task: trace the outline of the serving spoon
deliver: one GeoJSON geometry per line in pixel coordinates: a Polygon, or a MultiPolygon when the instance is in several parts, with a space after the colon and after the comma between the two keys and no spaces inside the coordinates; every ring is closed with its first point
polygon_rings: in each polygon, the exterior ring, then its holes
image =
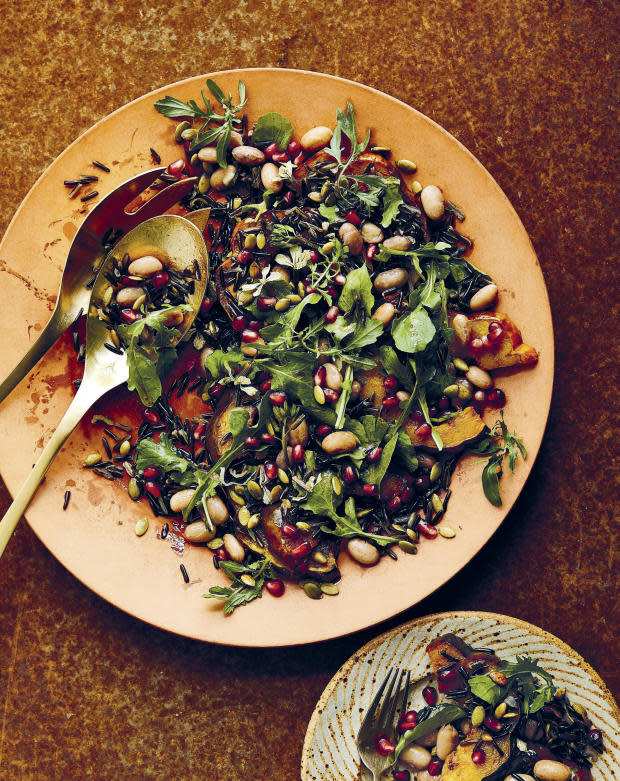
{"type": "Polygon", "coordinates": [[[209,258],[201,230],[195,223],[204,224],[204,214],[194,216],[193,221],[177,215],[165,215],[154,217],[140,224],[121,239],[103,262],[94,285],[88,308],[86,331],[86,352],[83,378],[76,394],[28,477],[0,522],[0,557],[3,552],[20,518],[27,507],[51,463],[68,437],[91,406],[105,393],[127,381],[129,372],[125,353],[117,354],[105,346],[109,341],[109,332],[106,324],[99,316],[98,310],[103,306],[109,285],[106,275],[111,271],[115,258],[120,258],[127,253],[132,259],[149,254],[165,257],[168,264],[179,271],[199,269],[200,273],[195,275],[194,292],[185,299],[192,311],[184,313],[184,320],[178,327],[177,344],[196,318],[204,295],[209,275],[209,258]]]}

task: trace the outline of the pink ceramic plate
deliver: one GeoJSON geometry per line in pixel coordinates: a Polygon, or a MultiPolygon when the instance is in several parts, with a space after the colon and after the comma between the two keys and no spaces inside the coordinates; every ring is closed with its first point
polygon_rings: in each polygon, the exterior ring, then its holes
{"type": "MultiPolygon", "coordinates": [[[[479,463],[466,458],[455,473],[447,523],[457,530],[457,537],[421,544],[418,556],[401,556],[397,563],[387,559],[371,570],[362,570],[343,555],[340,596],[312,602],[299,588],[289,588],[280,600],[267,596],[225,618],[217,602],[200,597],[221,577],[213,568],[210,553],[197,547],[186,551],[182,559],[193,581],[186,586],[179,573],[180,559],[155,534],[156,522],[144,538],[134,536],[134,521],[150,512],[147,506],[131,503],[124,489],[80,468],[85,454],[100,447],[99,432],[79,427],[61,452],[27,512],[27,520],[48,549],[89,588],[132,615],[170,631],[213,642],[254,646],[273,646],[313,642],[349,633],[384,620],[421,600],[462,568],[495,532],[516,499],[536,458],[548,415],[553,379],[553,336],[549,305],[542,273],[527,234],[510,203],[487,171],[461,144],[432,121],[400,101],[365,86],[324,74],[278,69],[249,69],[213,74],[224,90],[236,93],[239,78],[247,84],[249,122],[268,111],[278,111],[291,119],[298,136],[314,125],[334,125],[336,110],[352,100],[360,128],[372,128],[374,143],[392,147],[394,158],[414,159],[418,165],[416,177],[422,184],[435,183],[468,215],[462,230],[475,241],[474,263],[492,275],[500,287],[500,310],[511,316],[522,329],[524,341],[535,346],[541,357],[536,368],[504,376],[501,383],[508,396],[507,422],[526,442],[529,458],[503,480],[504,505],[493,508],[482,495],[479,463]],[[62,513],[63,494],[69,488],[73,494],[68,510],[62,513]]],[[[42,175],[18,210],[0,246],[0,277],[5,301],[11,301],[11,318],[3,318],[0,342],[0,376],[5,376],[28,348],[50,315],[68,248],[88,206],[68,199],[62,180],[78,172],[89,173],[93,158],[108,163],[112,172],[99,178],[98,191],[103,195],[136,172],[152,167],[149,150],[153,146],[167,163],[179,157],[179,149],[172,140],[173,124],[154,111],[153,102],[168,93],[185,100],[198,96],[206,78],[201,76],[168,86],[132,102],[98,123],[69,147],[42,175]]],[[[68,339],[63,338],[0,408],[0,440],[11,445],[0,452],[0,469],[10,491],[16,492],[71,400],[76,359],[68,339]]]]}

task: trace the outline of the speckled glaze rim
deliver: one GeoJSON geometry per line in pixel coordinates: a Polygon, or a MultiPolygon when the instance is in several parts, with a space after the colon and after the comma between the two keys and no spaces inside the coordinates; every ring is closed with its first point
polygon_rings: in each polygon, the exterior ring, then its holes
{"type": "MultiPolygon", "coordinates": [[[[491,622],[488,631],[497,627],[501,639],[489,645],[501,655],[502,631],[507,639],[511,632],[518,631],[532,635],[557,652],[557,659],[566,661],[585,675],[592,688],[588,693],[592,698],[582,701],[593,721],[597,726],[597,714],[593,709],[593,696],[608,706],[607,724],[615,728],[615,734],[604,730],[605,753],[593,767],[593,781],[609,781],[620,776],[620,708],[602,678],[582,656],[559,638],[543,629],[526,621],[501,614],[473,611],[454,611],[420,617],[390,630],[371,640],[345,662],[328,683],[317,703],[309,722],[303,745],[301,763],[301,781],[340,781],[363,778],[355,745],[355,730],[342,739],[344,729],[336,733],[333,723],[321,732],[319,720],[330,709],[334,709],[334,699],[341,708],[336,713],[355,716],[353,703],[343,702],[342,687],[352,677],[352,673],[368,663],[368,670],[361,687],[371,678],[369,689],[354,705],[358,709],[357,720],[362,720],[359,711],[366,707],[378,685],[398,655],[405,655],[414,644],[418,669],[411,672],[420,677],[430,671],[425,651],[427,644],[436,636],[450,631],[463,635],[465,641],[474,630],[472,623],[491,622]],[[358,771],[356,775],[350,776],[352,764],[347,765],[347,775],[333,775],[331,770],[341,773],[343,768],[335,769],[334,764],[345,751],[342,745],[346,745],[348,761],[356,760],[358,771]],[[317,754],[330,751],[330,771],[322,773],[312,766],[317,754]],[[388,645],[395,642],[399,636],[403,635],[403,647],[397,646],[389,657],[388,645]],[[606,776],[602,775],[602,759],[606,757],[606,776]],[[374,663],[371,658],[383,651],[384,656],[374,663]]],[[[555,682],[567,686],[569,696],[577,702],[583,698],[574,690],[575,677],[565,670],[551,669],[555,682]]],[[[530,653],[526,648],[521,653],[530,653]]]]}
{"type": "MultiPolygon", "coordinates": [[[[350,97],[359,109],[358,120],[376,128],[378,140],[389,140],[396,155],[408,144],[422,153],[418,163],[422,181],[439,181],[466,208],[470,236],[480,240],[477,256],[496,258],[486,266],[492,274],[507,269],[497,280],[506,292],[504,311],[520,318],[538,349],[544,345],[544,355],[535,369],[504,378],[518,426],[527,427],[528,460],[504,480],[504,506],[495,509],[483,499],[478,477],[469,480],[471,460],[454,477],[453,515],[464,527],[457,546],[445,540],[422,546],[419,555],[381,564],[371,570],[361,570],[344,556],[342,594],[336,599],[309,601],[300,589],[291,588],[275,606],[269,598],[258,600],[227,618],[180,582],[175,560],[165,561],[153,540],[142,539],[140,552],[120,527],[105,525],[104,512],[118,513],[119,495],[110,490],[100,504],[84,507],[90,526],[88,543],[84,542],[85,531],[67,525],[79,521],[75,499],[87,484],[87,477],[79,473],[72,503],[64,514],[48,498],[62,486],[62,469],[73,468],[85,452],[85,439],[76,438],[72,462],[64,447],[27,514],[31,527],[49,551],[85,585],[107,601],[143,621],[172,632],[215,643],[254,647],[275,647],[315,642],[342,636],[379,623],[409,608],[447,582],[490,540],[514,504],[535,462],[548,417],[553,383],[554,344],[548,293],[531,242],[510,201],[482,164],[457,139],[419,111],[389,95],[362,84],[326,74],[286,69],[254,68],[208,74],[234,90],[238,78],[246,78],[251,106],[253,89],[257,96],[249,117],[267,109],[264,95],[269,94],[269,110],[291,110],[290,117],[301,132],[310,112],[314,123],[333,121],[334,108],[350,97]],[[524,292],[522,278],[536,302],[522,309],[524,292]],[[379,592],[388,584],[395,599],[383,601],[379,592]],[[489,210],[499,221],[487,230],[489,210]],[[96,540],[99,560],[87,552],[96,540]],[[492,230],[503,230],[499,249],[492,230]],[[106,557],[114,562],[114,568],[103,569],[106,557]],[[528,394],[521,394],[518,384],[528,384],[528,394]],[[315,99],[311,113],[307,108],[309,96],[315,99]],[[156,579],[151,572],[161,566],[156,579]]],[[[0,246],[8,259],[33,257],[33,235],[48,248],[50,258],[58,264],[63,245],[51,225],[67,220],[66,193],[54,189],[62,163],[65,171],[98,143],[110,151],[120,137],[126,145],[123,151],[109,152],[124,161],[97,187],[103,196],[131,174],[153,165],[146,158],[155,131],[158,151],[179,156],[166,121],[153,114],[152,101],[169,93],[184,97],[208,76],[202,75],[164,86],[138,98],[100,120],[63,151],[33,186],[14,216],[0,246]],[[37,203],[59,219],[39,232],[23,225],[37,203]]],[[[4,403],[0,415],[0,435],[29,444],[37,441],[23,418],[25,400],[17,389],[4,403]]],[[[10,459],[0,453],[0,464],[9,490],[15,492],[33,462],[27,446],[22,457],[10,459]]],[[[189,550],[186,564],[216,580],[209,562],[198,558],[201,551],[189,550]]],[[[49,410],[59,419],[61,404],[71,391],[56,388],[50,396],[49,410]]],[[[0,352],[14,364],[21,337],[17,332],[0,352]]],[[[44,292],[50,291],[51,268],[37,269],[37,280],[44,292]]],[[[123,520],[128,525],[145,511],[122,504],[123,520]]]]}

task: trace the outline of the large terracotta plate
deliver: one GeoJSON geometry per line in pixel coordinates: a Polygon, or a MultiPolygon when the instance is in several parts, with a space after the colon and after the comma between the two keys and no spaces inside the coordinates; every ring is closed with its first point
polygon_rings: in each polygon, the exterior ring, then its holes
{"type": "MultiPolygon", "coordinates": [[[[462,230],[475,240],[474,263],[491,273],[500,286],[500,308],[520,323],[525,341],[539,349],[540,361],[534,369],[508,375],[501,380],[508,397],[507,420],[527,444],[529,459],[503,480],[503,507],[494,509],[481,494],[480,465],[471,459],[456,471],[447,522],[458,531],[457,537],[422,544],[418,556],[402,556],[397,563],[387,559],[371,570],[361,570],[343,555],[341,596],[311,602],[300,589],[290,588],[280,600],[267,596],[225,618],[215,601],[200,597],[219,578],[205,549],[188,549],[182,560],[195,583],[185,586],[179,572],[179,558],[154,534],[155,523],[146,537],[137,539],[132,531],[135,521],[150,510],[132,503],[122,489],[80,468],[85,453],[100,448],[100,433],[78,428],[56,460],[27,512],[28,522],[50,551],[81,581],[111,603],[152,624],[194,638],[237,645],[270,646],[312,642],[342,635],[379,622],[409,607],[443,584],[469,561],[497,529],[517,497],[536,458],[548,415],[553,377],[553,334],[548,298],[541,270],[526,232],[504,194],[482,165],[454,138],[416,110],[374,89],[327,75],[289,70],[251,69],[214,74],[223,88],[236,94],[238,78],[247,83],[249,120],[271,110],[288,116],[299,135],[315,124],[334,125],[336,109],[354,102],[360,128],[372,127],[375,143],[392,146],[395,158],[406,157],[418,162],[417,180],[441,185],[448,199],[460,205],[467,216],[462,230]],[[68,510],[62,513],[63,494],[69,488],[73,494],[68,510]]],[[[0,246],[0,280],[4,302],[10,302],[10,317],[4,316],[0,325],[0,375],[4,376],[27,349],[50,315],[67,250],[88,206],[68,200],[63,178],[89,172],[92,159],[105,161],[112,172],[99,178],[98,189],[102,196],[134,173],[152,166],[148,147],[154,147],[167,163],[180,156],[172,137],[173,124],[155,112],[152,102],[168,93],[186,100],[199,95],[205,79],[203,75],[160,89],[123,107],[87,131],[48,168],[22,203],[0,246]]],[[[0,469],[11,493],[17,490],[70,402],[76,361],[68,339],[62,340],[0,408],[0,469]]]]}
{"type": "MultiPolygon", "coordinates": [[[[620,710],[602,679],[581,656],[558,638],[527,622],[493,613],[471,612],[451,612],[423,617],[395,628],[372,640],[350,658],[330,681],[315,708],[306,733],[302,756],[302,781],[334,781],[371,778],[362,773],[355,741],[363,717],[377,689],[391,667],[401,667],[411,671],[412,682],[426,677],[430,671],[426,647],[431,640],[445,633],[452,632],[474,647],[493,649],[501,658],[514,660],[517,655],[527,655],[539,659],[542,667],[551,673],[557,686],[566,688],[571,702],[583,704],[595,726],[603,731],[605,751],[591,769],[594,781],[609,781],[620,777],[620,710]]],[[[414,709],[424,702],[420,699],[420,703],[414,702],[414,709]]]]}

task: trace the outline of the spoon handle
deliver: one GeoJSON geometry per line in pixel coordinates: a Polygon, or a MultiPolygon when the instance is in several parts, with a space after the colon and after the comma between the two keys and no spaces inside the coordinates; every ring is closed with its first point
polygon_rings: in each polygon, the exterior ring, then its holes
{"type": "Polygon", "coordinates": [[[13,501],[0,523],[0,555],[1,557],[17,524],[27,507],[55,456],[81,419],[101,393],[93,393],[93,389],[82,383],[69,407],[54,432],[28,477],[16,495],[13,501]]]}
{"type": "Polygon", "coordinates": [[[70,321],[60,310],[58,305],[48,322],[32,346],[10,373],[0,384],[0,404],[38,362],[64,331],[70,321]]]}

